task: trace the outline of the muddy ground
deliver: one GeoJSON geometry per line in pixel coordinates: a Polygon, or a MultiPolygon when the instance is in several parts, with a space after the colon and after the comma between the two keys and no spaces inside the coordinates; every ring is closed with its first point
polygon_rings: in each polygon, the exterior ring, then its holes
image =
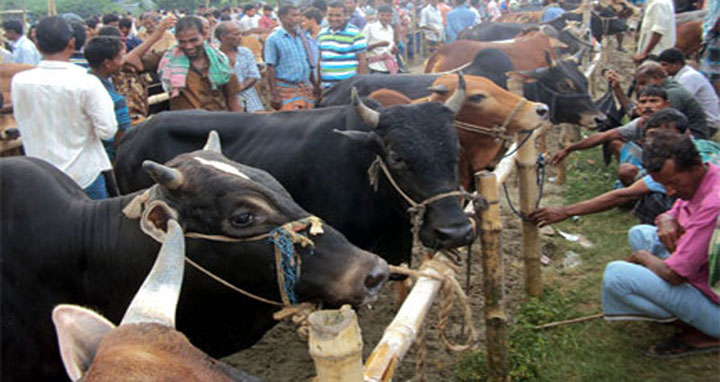
{"type": "MultiPolygon", "coordinates": [[[[308,381],[315,376],[314,366],[307,349],[307,342],[299,337],[293,324],[281,323],[265,335],[261,341],[251,348],[228,357],[224,360],[251,374],[271,382],[308,381]]],[[[502,239],[505,273],[505,289],[506,307],[511,323],[513,314],[525,297],[521,241],[521,220],[512,213],[503,197],[501,208],[503,224],[502,239]]],[[[391,321],[395,314],[391,287],[386,287],[379,299],[370,307],[363,307],[358,313],[364,344],[364,358],[368,355],[381,337],[385,328],[391,321]]],[[[437,321],[438,304],[431,310],[427,324],[427,353],[426,380],[430,382],[449,381],[453,377],[452,366],[461,355],[445,350],[434,328],[437,321]]],[[[607,88],[606,82],[599,75],[600,68],[616,68],[626,87],[634,70],[630,53],[617,52],[614,37],[605,51],[610,53],[598,67],[597,74],[592,77],[594,98],[598,98],[607,88]]],[[[477,243],[473,249],[471,284],[469,299],[474,315],[476,327],[480,334],[480,347],[484,348],[482,272],[479,256],[480,248],[477,243]]],[[[396,372],[394,381],[408,381],[415,375],[416,348],[412,347],[396,372]]],[[[560,187],[546,180],[544,192],[543,206],[556,203],[561,191],[560,187]]],[[[542,253],[551,259],[551,266],[562,263],[562,254],[557,253],[551,243],[545,241],[542,245],[542,253]]],[[[554,127],[548,135],[548,149],[551,154],[556,150],[560,128],[554,127]]],[[[515,176],[510,176],[508,184],[511,196],[517,205],[517,181],[515,176]]],[[[631,53],[634,43],[630,36],[625,36],[624,48],[631,53]]],[[[449,331],[453,339],[459,331],[459,319],[449,331]]],[[[548,179],[554,175],[554,169],[548,169],[548,179]]],[[[464,268],[461,277],[461,285],[465,285],[464,268]]]]}

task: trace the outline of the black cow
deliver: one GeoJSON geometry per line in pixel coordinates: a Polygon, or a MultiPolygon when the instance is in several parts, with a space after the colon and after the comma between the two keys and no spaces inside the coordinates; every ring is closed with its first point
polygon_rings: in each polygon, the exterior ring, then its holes
{"type": "MultiPolygon", "coordinates": [[[[523,78],[523,96],[529,100],[546,104],[550,107],[550,120],[554,123],[575,123],[592,128],[603,116],[597,109],[588,92],[588,81],[579,70],[576,58],[555,62],[546,56],[548,66],[533,71],[513,74],[523,78]]],[[[416,99],[428,96],[432,91],[428,88],[440,74],[431,73],[427,74],[397,75],[374,74],[370,75],[358,75],[338,83],[324,93],[319,105],[326,106],[345,104],[350,98],[352,88],[356,87],[360,96],[367,96],[374,91],[384,88],[400,92],[412,99],[416,99]]],[[[507,55],[495,49],[487,49],[480,52],[475,58],[472,65],[477,70],[494,71],[503,77],[503,82],[507,81],[506,73],[512,71],[513,67],[507,55]],[[489,50],[493,51],[491,56],[482,56],[482,61],[477,58],[489,50]],[[490,57],[499,57],[495,61],[486,59],[490,57]]]]}
{"type": "MultiPolygon", "coordinates": [[[[190,232],[232,239],[251,238],[310,215],[295,203],[281,185],[265,172],[232,162],[218,153],[205,150],[181,155],[164,166],[149,161],[142,167],[158,182],[149,191],[100,201],[91,201],[73,181],[51,165],[39,159],[23,157],[0,159],[0,252],[2,256],[2,380],[14,381],[65,380],[52,325],[48,317],[54,306],[60,303],[81,304],[101,311],[111,320],[117,323],[154,262],[168,219],[175,218],[181,223],[187,235],[187,257],[234,285],[266,298],[279,301],[273,245],[266,239],[237,242],[217,241],[223,239],[190,238],[190,232]]],[[[177,316],[178,328],[196,345],[214,357],[225,356],[254,344],[275,322],[271,314],[280,307],[249,299],[188,266],[177,316]]],[[[298,248],[296,254],[302,255],[302,272],[294,290],[299,300],[358,305],[373,299],[388,276],[386,261],[354,246],[339,232],[325,223],[323,235],[306,234],[315,244],[313,251],[298,248]]]]}
{"type": "MultiPolygon", "coordinates": [[[[350,103],[352,89],[356,88],[359,95],[364,98],[374,91],[383,88],[396,90],[406,95],[412,99],[420,98],[429,94],[427,89],[442,73],[434,73],[432,74],[404,74],[400,75],[380,74],[373,74],[357,75],[342,81],[323,92],[321,99],[318,103],[318,107],[346,105],[350,103]]],[[[497,85],[507,89],[507,79],[506,72],[513,70],[513,65],[507,55],[496,49],[485,49],[476,55],[471,64],[462,69],[462,73],[468,75],[475,75],[485,77],[493,81],[497,85]]]]}
{"type": "MultiPolygon", "coordinates": [[[[264,169],[276,177],[302,206],[339,229],[357,246],[375,251],[393,264],[409,261],[411,245],[409,203],[393,188],[384,173],[373,165],[377,158],[384,162],[402,191],[418,203],[436,195],[459,190],[457,167],[459,151],[458,139],[452,121],[464,98],[464,87],[446,102],[450,107],[437,103],[395,106],[376,112],[356,99],[354,105],[299,111],[278,112],[270,114],[249,114],[190,111],[161,113],[125,135],[118,150],[116,170],[121,191],[126,192],[148,185],[149,179],[138,171],[140,164],[139,158],[158,160],[198,147],[209,130],[216,129],[225,143],[225,154],[234,160],[264,169]],[[377,170],[377,192],[369,182],[369,169],[377,170]]],[[[430,248],[449,248],[471,243],[474,234],[470,222],[464,214],[456,197],[446,197],[428,204],[419,236],[423,243],[430,248]]]]}

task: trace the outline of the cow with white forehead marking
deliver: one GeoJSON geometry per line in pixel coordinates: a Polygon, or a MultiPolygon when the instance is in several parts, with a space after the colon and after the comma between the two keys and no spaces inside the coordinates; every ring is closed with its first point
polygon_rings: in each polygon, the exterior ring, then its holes
{"type": "MultiPolygon", "coordinates": [[[[165,165],[147,161],[142,166],[155,182],[151,189],[125,196],[99,201],[89,200],[72,180],[44,161],[25,157],[0,159],[0,183],[4,185],[0,203],[1,304],[2,356],[2,377],[14,381],[59,380],[63,377],[51,323],[43,318],[59,303],[72,303],[92,307],[117,323],[152,264],[171,218],[176,219],[183,227],[187,240],[187,258],[232,285],[274,302],[316,301],[334,305],[345,304],[360,305],[373,300],[388,277],[387,262],[352,245],[342,234],[298,206],[283,187],[266,172],[230,161],[221,154],[217,135],[212,133],[205,150],[180,155],[165,165]]],[[[276,323],[271,315],[281,307],[247,298],[192,266],[187,268],[177,315],[178,328],[198,347],[214,357],[226,356],[254,343],[276,323]]]]}

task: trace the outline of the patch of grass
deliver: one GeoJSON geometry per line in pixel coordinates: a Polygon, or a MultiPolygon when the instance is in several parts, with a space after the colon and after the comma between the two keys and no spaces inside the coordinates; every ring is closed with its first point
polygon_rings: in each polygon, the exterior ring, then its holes
{"type": "MultiPolygon", "coordinates": [[[[536,325],[599,313],[601,309],[600,286],[605,265],[612,261],[625,259],[631,252],[627,242],[627,230],[638,221],[628,212],[616,210],[581,217],[577,222],[567,221],[554,226],[566,232],[584,235],[595,245],[591,248],[585,248],[556,236],[543,239],[554,252],[549,254],[553,263],[543,270],[544,292],[540,298],[528,298],[518,310],[508,329],[510,377],[512,381],[623,382],[647,381],[670,382],[720,382],[720,355],[709,355],[673,360],[654,360],[643,355],[648,347],[674,333],[674,327],[642,322],[608,323],[600,319],[542,330],[534,330],[536,325]],[[561,268],[565,251],[573,251],[581,255],[582,264],[568,271],[561,268]]],[[[573,153],[568,164],[568,182],[564,192],[565,205],[593,197],[611,189],[615,176],[615,167],[602,165],[600,149],[573,153]]],[[[462,382],[477,382],[487,380],[487,365],[483,352],[465,356],[455,364],[455,380],[462,382]]]]}

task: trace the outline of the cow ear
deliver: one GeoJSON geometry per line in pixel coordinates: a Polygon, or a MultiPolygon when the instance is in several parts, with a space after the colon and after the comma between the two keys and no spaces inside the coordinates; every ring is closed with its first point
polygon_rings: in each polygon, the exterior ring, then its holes
{"type": "Polygon", "coordinates": [[[105,318],[90,310],[74,305],[58,305],[52,311],[52,319],[57,335],[60,353],[66,371],[71,381],[77,381],[88,371],[102,340],[115,326],[105,318]]]}
{"type": "Polygon", "coordinates": [[[511,71],[505,73],[509,80],[510,81],[514,81],[512,80],[528,83],[536,82],[538,80],[534,76],[534,72],[522,71],[511,71]]]}
{"type": "Polygon", "coordinates": [[[557,39],[552,37],[550,37],[549,40],[551,48],[556,49],[564,49],[568,48],[568,45],[557,39]]]}
{"type": "Polygon", "coordinates": [[[168,221],[171,219],[178,220],[178,213],[166,203],[161,200],[154,200],[149,203],[143,212],[140,221],[141,230],[158,242],[163,243],[168,229],[168,221]]]}
{"type": "Polygon", "coordinates": [[[352,130],[342,130],[334,129],[333,132],[344,136],[356,142],[358,142],[362,145],[370,148],[376,151],[381,152],[384,145],[382,139],[375,133],[371,131],[371,132],[352,130]]]}

